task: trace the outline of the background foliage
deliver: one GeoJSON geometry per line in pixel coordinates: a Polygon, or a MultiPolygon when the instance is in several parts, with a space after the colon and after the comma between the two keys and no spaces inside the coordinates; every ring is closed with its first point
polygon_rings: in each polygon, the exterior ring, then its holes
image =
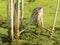
{"type": "MultiPolygon", "coordinates": [[[[22,33],[20,37],[20,40],[14,40],[14,45],[21,45],[19,44],[24,45],[60,45],[60,14],[59,16],[60,12],[60,7],[59,7],[57,20],[55,28],[54,37],[52,40],[50,37],[48,36],[50,36],[49,32],[43,29],[40,29],[40,27],[37,28],[37,30],[35,26],[36,25],[33,25],[29,26],[27,30],[24,30],[26,31],[22,33]],[[35,31],[36,29],[36,32],[35,31]]],[[[33,1],[25,0],[24,3],[25,1],[24,6],[25,4],[24,8],[25,6],[24,15],[23,26],[25,27],[28,22],[29,22],[30,18],[31,15],[34,8],[38,7],[42,7],[44,10],[44,24],[46,28],[51,28],[52,25],[55,12],[57,1],[58,0],[37,0],[33,1]]],[[[8,23],[7,19],[6,10],[6,0],[0,0],[0,45],[8,45],[8,42],[4,40],[8,40],[6,38],[8,34],[7,35],[8,27],[7,29],[8,25],[7,23],[8,23]]]]}

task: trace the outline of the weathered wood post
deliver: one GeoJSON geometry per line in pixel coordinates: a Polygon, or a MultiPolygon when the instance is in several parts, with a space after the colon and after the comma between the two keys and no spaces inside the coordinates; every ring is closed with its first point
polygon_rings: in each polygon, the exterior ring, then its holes
{"type": "Polygon", "coordinates": [[[8,32],[9,42],[12,43],[14,39],[14,33],[13,29],[14,31],[13,26],[13,22],[14,10],[14,0],[7,0],[7,10],[8,22],[9,23],[8,26],[8,32]],[[8,8],[8,6],[9,6],[9,7],[8,8]],[[8,11],[8,9],[9,9],[9,10],[8,11]]]}
{"type": "Polygon", "coordinates": [[[55,27],[57,15],[58,11],[59,5],[60,0],[58,0],[56,8],[56,12],[55,13],[53,23],[52,25],[51,36],[49,37],[53,38],[53,34],[55,29],[54,30],[55,27]]]}
{"type": "Polygon", "coordinates": [[[20,0],[16,0],[16,10],[15,21],[15,38],[18,39],[20,35],[19,36],[19,32],[20,20],[20,0]]]}

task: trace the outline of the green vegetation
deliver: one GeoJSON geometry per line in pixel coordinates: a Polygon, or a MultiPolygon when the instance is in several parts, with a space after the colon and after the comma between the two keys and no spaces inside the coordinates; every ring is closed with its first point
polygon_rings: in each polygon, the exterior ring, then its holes
{"type": "MultiPolygon", "coordinates": [[[[58,15],[57,19],[56,26],[54,34],[54,38],[52,39],[48,36],[50,36],[49,32],[43,29],[40,29],[38,26],[37,30],[34,25],[29,26],[27,30],[24,30],[26,31],[22,33],[20,39],[21,40],[14,40],[14,45],[60,45],[60,14],[59,16],[60,12],[60,6],[59,8],[58,15]],[[36,29],[36,34],[35,32],[36,29]]],[[[28,2],[28,0],[25,0],[25,2],[24,6],[25,4],[24,8],[25,6],[24,18],[23,22],[24,28],[29,21],[30,19],[30,17],[34,8],[38,7],[42,7],[44,10],[44,24],[46,28],[50,28],[52,25],[55,12],[57,1],[58,0],[35,0],[35,2],[28,2]]],[[[8,42],[5,42],[4,39],[7,40],[6,38],[8,34],[7,33],[8,29],[7,31],[8,24],[7,26],[7,21],[6,8],[6,1],[4,0],[0,0],[0,45],[8,45],[8,42]]]]}

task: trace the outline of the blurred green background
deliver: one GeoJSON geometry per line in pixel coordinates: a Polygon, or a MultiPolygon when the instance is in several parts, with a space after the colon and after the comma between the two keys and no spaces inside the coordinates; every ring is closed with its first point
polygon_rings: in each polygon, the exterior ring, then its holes
{"type": "MultiPolygon", "coordinates": [[[[58,14],[55,28],[54,37],[52,40],[50,37],[48,36],[50,36],[49,32],[43,29],[40,29],[38,26],[37,30],[36,27],[33,25],[29,26],[27,30],[21,34],[20,40],[16,41],[15,39],[14,41],[14,45],[60,45],[60,5],[59,7],[58,14]],[[36,34],[35,35],[35,30],[36,30],[36,34]]],[[[34,1],[24,0],[24,13],[23,26],[25,27],[28,22],[29,22],[30,18],[31,15],[34,8],[38,7],[42,7],[44,10],[44,24],[46,28],[50,28],[52,25],[53,21],[56,8],[57,2],[57,0],[36,0],[34,1]]],[[[8,25],[7,23],[8,23],[7,19],[6,10],[6,0],[0,0],[0,45],[8,45],[8,42],[4,42],[4,37],[7,37],[8,33],[7,35],[8,27],[7,29],[8,25]]]]}

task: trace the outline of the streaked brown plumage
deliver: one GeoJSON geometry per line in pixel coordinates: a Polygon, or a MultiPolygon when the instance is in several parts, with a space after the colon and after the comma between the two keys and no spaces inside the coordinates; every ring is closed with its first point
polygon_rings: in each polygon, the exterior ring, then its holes
{"type": "Polygon", "coordinates": [[[43,8],[38,7],[34,9],[32,14],[31,17],[32,18],[36,16],[38,18],[35,18],[34,23],[35,24],[40,23],[41,21],[43,27],[43,8]]]}

